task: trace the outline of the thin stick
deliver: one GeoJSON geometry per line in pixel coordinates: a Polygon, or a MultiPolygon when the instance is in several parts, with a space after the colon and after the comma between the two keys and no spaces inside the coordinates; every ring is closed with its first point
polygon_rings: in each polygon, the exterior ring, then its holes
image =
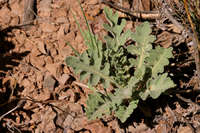
{"type": "Polygon", "coordinates": [[[84,84],[79,82],[73,81],[73,83],[81,87],[89,89],[89,87],[88,86],[84,84]]]}
{"type": "Polygon", "coordinates": [[[184,27],[171,15],[169,11],[166,7],[164,7],[163,12],[170,21],[176,26],[178,26],[176,27],[182,31],[184,30],[184,27]]]}
{"type": "Polygon", "coordinates": [[[156,19],[160,18],[160,14],[159,11],[133,11],[129,9],[122,7],[116,4],[106,0],[101,0],[101,2],[113,8],[122,12],[130,15],[137,18],[148,19],[156,19]]]}
{"type": "Polygon", "coordinates": [[[0,117],[0,121],[7,115],[11,113],[22,106],[23,105],[25,101],[23,100],[22,100],[18,102],[17,106],[12,109],[4,114],[0,117]]]}

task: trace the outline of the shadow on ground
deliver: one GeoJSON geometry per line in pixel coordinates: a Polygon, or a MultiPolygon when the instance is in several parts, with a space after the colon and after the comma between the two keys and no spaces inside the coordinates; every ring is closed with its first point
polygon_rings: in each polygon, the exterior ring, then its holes
{"type": "Polygon", "coordinates": [[[0,31],[0,71],[7,72],[8,70],[12,70],[12,68],[17,66],[19,65],[19,61],[21,60],[30,53],[30,51],[26,51],[22,53],[20,53],[12,52],[12,51],[15,47],[15,45],[10,41],[8,41],[8,37],[14,37],[11,32],[14,29],[19,27],[8,27],[8,28],[1,30],[0,31]]]}
{"type": "MultiPolygon", "coordinates": [[[[18,100],[17,99],[11,100],[11,96],[15,98],[17,98],[18,97],[16,92],[19,91],[23,90],[23,87],[19,87],[19,86],[16,82],[15,88],[12,88],[11,85],[11,81],[9,80],[4,83],[3,84],[3,80],[8,72],[13,70],[13,68],[18,66],[21,60],[30,53],[30,51],[26,51],[21,53],[17,53],[12,51],[15,47],[15,44],[11,43],[13,42],[8,39],[9,38],[15,37],[14,36],[11,30],[16,29],[21,27],[9,27],[7,28],[2,30],[0,27],[0,98],[1,96],[0,103],[0,109],[1,107],[0,113],[0,117],[9,111],[17,106],[18,102],[18,100]]],[[[8,125],[13,123],[10,123],[4,121],[4,120],[0,120],[0,132],[7,132],[16,131],[17,133],[17,129],[11,129],[13,128],[12,125],[8,125]]],[[[16,119],[11,117],[13,116],[9,114],[4,117],[8,117],[9,115],[9,119],[11,119],[15,120],[16,119]]]]}

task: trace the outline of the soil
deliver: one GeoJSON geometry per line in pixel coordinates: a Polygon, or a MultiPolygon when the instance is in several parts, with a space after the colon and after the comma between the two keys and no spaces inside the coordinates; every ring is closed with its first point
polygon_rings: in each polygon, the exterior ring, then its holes
{"type": "MultiPolygon", "coordinates": [[[[139,106],[125,123],[121,123],[118,119],[111,117],[107,119],[88,120],[85,114],[86,100],[90,90],[86,87],[84,82],[80,82],[78,75],[74,74],[71,68],[66,65],[64,61],[66,57],[75,54],[71,48],[67,43],[69,43],[80,53],[87,49],[72,13],[74,13],[82,28],[86,28],[80,6],[76,0],[37,0],[36,5],[35,17],[32,25],[22,26],[24,13],[24,4],[26,0],[0,0],[0,94],[1,98],[0,103],[0,133],[9,132],[18,133],[22,132],[49,133],[74,133],[78,132],[85,133],[168,133],[172,132],[183,133],[189,133],[200,132],[199,95],[198,91],[192,91],[196,85],[195,66],[193,54],[194,49],[186,45],[189,39],[181,40],[182,36],[177,28],[173,24],[168,21],[158,28],[158,26],[155,19],[150,21],[153,29],[153,34],[157,36],[155,44],[159,44],[164,47],[173,47],[174,59],[170,59],[170,64],[166,69],[170,74],[171,77],[177,85],[171,93],[162,95],[159,99],[154,100],[149,98],[147,101],[140,101],[139,106]],[[184,92],[181,94],[174,94],[177,92],[184,92]],[[167,28],[162,29],[162,26],[167,28]]],[[[98,0],[80,0],[89,23],[94,33],[102,40],[106,32],[103,28],[102,24],[106,22],[103,12],[103,8],[108,5],[103,4],[98,0]]],[[[122,6],[143,11],[155,10],[156,8],[151,0],[141,0],[139,5],[136,9],[137,2],[132,5],[130,1],[123,1],[122,6]]],[[[143,21],[118,12],[121,16],[127,20],[127,24],[125,30],[130,29],[134,32],[135,26],[143,21]]],[[[31,16],[30,20],[33,20],[33,16],[31,16]]]]}

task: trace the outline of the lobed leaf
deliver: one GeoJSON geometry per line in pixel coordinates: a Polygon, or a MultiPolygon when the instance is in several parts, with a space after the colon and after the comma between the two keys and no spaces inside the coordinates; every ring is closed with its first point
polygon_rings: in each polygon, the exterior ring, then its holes
{"type": "Polygon", "coordinates": [[[150,79],[149,80],[146,85],[147,87],[147,89],[143,92],[142,92],[139,94],[142,100],[146,100],[148,96],[152,97],[154,99],[158,98],[161,94],[162,93],[166,91],[166,90],[170,88],[175,87],[175,85],[172,80],[168,77],[166,76],[169,74],[165,73],[163,74],[158,76],[153,79],[154,78],[150,79]]]}
{"type": "Polygon", "coordinates": [[[110,113],[110,109],[109,105],[103,98],[103,94],[99,93],[100,92],[96,92],[92,94],[87,95],[89,96],[88,97],[86,104],[87,104],[86,112],[86,116],[87,114],[88,118],[92,120],[103,117],[105,115],[109,115],[110,113]]]}
{"type": "Polygon", "coordinates": [[[147,51],[151,50],[152,47],[151,42],[152,44],[155,40],[155,37],[152,35],[150,35],[152,31],[150,26],[148,22],[145,22],[136,27],[136,32],[132,34],[132,39],[138,43],[138,45],[143,45],[141,46],[145,48],[145,51],[147,51]]]}
{"type": "Polygon", "coordinates": [[[108,48],[113,50],[116,51],[117,51],[120,46],[124,45],[124,43],[128,40],[126,39],[131,38],[131,36],[132,32],[129,30],[123,33],[123,30],[126,24],[126,22],[123,18],[120,24],[118,24],[118,15],[117,13],[115,14],[112,13],[112,10],[106,7],[104,10],[105,14],[106,17],[109,23],[110,24],[103,24],[103,26],[106,30],[112,34],[112,36],[110,36],[108,35],[103,38],[106,40],[107,46],[108,48]]]}
{"type": "Polygon", "coordinates": [[[172,58],[173,57],[172,52],[172,48],[165,48],[158,46],[156,48],[151,50],[150,52],[150,56],[147,59],[147,66],[150,66],[152,70],[152,77],[154,77],[158,75],[159,73],[163,73],[164,71],[164,66],[168,65],[169,63],[169,58],[172,58]]]}
{"type": "MultiPolygon", "coordinates": [[[[65,61],[66,61],[67,64],[73,68],[75,69],[73,70],[79,70],[80,75],[81,79],[87,78],[85,77],[89,75],[89,84],[93,85],[97,85],[98,82],[100,82],[100,79],[104,79],[103,80],[108,82],[111,83],[109,82],[114,82],[112,78],[110,77],[109,76],[109,64],[107,63],[104,68],[100,68],[97,63],[93,65],[88,63],[90,62],[82,60],[81,59],[77,57],[70,56],[68,57],[67,57],[65,61]],[[96,65],[98,66],[95,66],[96,65]]],[[[84,52],[83,54],[85,54],[84,52]]]]}
{"type": "Polygon", "coordinates": [[[121,105],[117,111],[116,110],[115,116],[120,119],[120,121],[124,123],[130,116],[137,107],[139,100],[133,100],[129,103],[128,107],[127,107],[123,105],[121,105]]]}

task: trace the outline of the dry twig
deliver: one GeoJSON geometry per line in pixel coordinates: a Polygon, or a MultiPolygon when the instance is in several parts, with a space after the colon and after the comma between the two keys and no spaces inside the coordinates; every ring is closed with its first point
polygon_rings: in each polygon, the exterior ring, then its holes
{"type": "Polygon", "coordinates": [[[129,9],[122,7],[116,4],[106,0],[101,0],[101,2],[115,9],[127,14],[137,18],[146,19],[156,19],[160,18],[160,14],[159,11],[133,11],[129,9]]]}
{"type": "Polygon", "coordinates": [[[23,100],[22,100],[18,102],[17,106],[12,109],[1,116],[0,117],[0,121],[7,115],[11,113],[21,107],[23,106],[21,105],[23,105],[25,101],[23,100]]]}

